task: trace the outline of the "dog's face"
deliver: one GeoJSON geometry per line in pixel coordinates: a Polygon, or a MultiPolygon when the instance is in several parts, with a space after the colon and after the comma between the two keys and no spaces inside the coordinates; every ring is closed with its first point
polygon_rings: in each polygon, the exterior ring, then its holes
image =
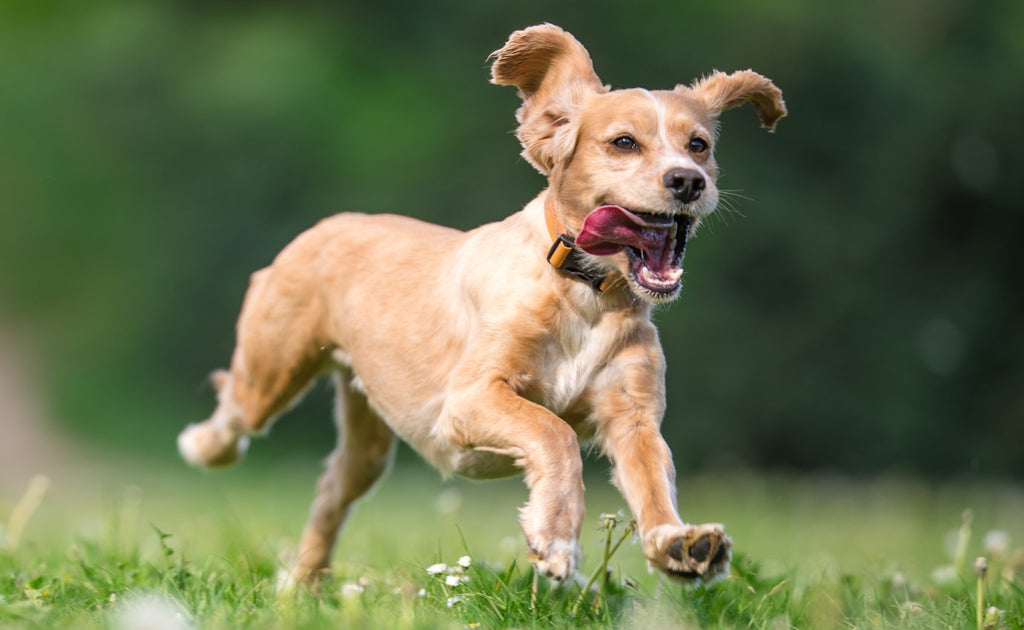
{"type": "Polygon", "coordinates": [[[613,203],[642,212],[669,215],[685,212],[695,217],[705,216],[714,210],[718,197],[715,181],[717,170],[713,155],[715,124],[705,108],[692,96],[669,91],[630,89],[594,95],[583,103],[574,151],[563,167],[558,185],[566,201],[576,201],[586,206],[592,202],[613,203]]]}
{"type": "Polygon", "coordinates": [[[578,114],[579,122],[573,154],[552,172],[558,177],[552,184],[564,222],[575,232],[578,247],[594,255],[603,256],[627,279],[634,293],[650,301],[668,301],[680,294],[683,256],[688,237],[700,218],[713,212],[718,202],[717,169],[713,155],[714,121],[695,97],[674,92],[633,89],[596,94],[585,100],[578,114]]]}
{"type": "Polygon", "coordinates": [[[714,211],[718,201],[717,166],[714,157],[718,113],[749,101],[754,104],[764,126],[771,129],[786,112],[780,91],[767,79],[749,70],[728,75],[717,72],[689,86],[681,85],[670,91],[612,90],[600,83],[585,49],[569,33],[548,25],[514,33],[505,47],[496,52],[491,78],[495,83],[517,85],[523,98],[517,133],[524,147],[523,155],[548,178],[559,217],[573,235],[579,248],[595,257],[595,263],[621,272],[636,295],[652,303],[676,299],[681,289],[683,255],[688,237],[694,232],[700,219],[714,211]]]}

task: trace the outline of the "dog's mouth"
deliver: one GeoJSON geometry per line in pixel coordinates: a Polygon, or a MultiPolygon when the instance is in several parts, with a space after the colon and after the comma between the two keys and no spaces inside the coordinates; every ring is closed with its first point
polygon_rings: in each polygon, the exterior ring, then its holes
{"type": "Polygon", "coordinates": [[[634,282],[655,300],[666,300],[675,297],[681,288],[683,271],[682,263],[693,218],[686,214],[671,215],[637,212],[615,205],[603,205],[590,212],[584,220],[583,225],[575,240],[577,246],[585,252],[599,256],[609,256],[625,251],[630,263],[630,274],[634,282]]]}

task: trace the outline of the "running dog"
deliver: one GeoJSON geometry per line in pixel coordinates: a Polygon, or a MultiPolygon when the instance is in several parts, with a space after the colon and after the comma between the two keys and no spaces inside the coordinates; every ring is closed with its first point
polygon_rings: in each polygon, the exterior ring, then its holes
{"type": "Polygon", "coordinates": [[[517,133],[525,159],[547,177],[548,187],[522,209],[501,221],[463,232],[400,216],[343,213],[324,220],[295,239],[266,268],[254,273],[242,307],[230,370],[213,374],[219,403],[209,420],[188,426],[178,437],[179,453],[191,464],[211,467],[229,464],[243,456],[250,435],[263,433],[321,374],[333,375],[339,440],[319,481],[291,577],[312,583],[328,565],[336,536],[351,507],[387,470],[399,437],[444,473],[483,480],[523,473],[530,495],[518,516],[536,571],[557,581],[574,576],[580,561],[579,535],[585,508],[580,442],[594,443],[613,462],[613,481],[629,504],[648,564],[683,582],[710,581],[728,574],[731,543],[720,524],[685,524],[677,510],[674,465],[659,428],[665,411],[665,359],[649,311],[681,294],[684,250],[703,218],[714,212],[719,198],[714,152],[720,112],[750,102],[769,131],[787,111],[780,91],[770,80],[750,70],[714,74],[671,90],[611,89],[599,80],[586,49],[566,31],[548,23],[518,31],[492,57],[492,83],[518,87],[517,133]]]}

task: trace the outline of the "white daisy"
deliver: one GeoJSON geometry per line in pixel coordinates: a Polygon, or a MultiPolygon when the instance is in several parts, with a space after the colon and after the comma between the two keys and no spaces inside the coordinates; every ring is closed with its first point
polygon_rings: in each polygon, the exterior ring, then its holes
{"type": "Polygon", "coordinates": [[[448,568],[445,563],[436,563],[426,568],[426,572],[431,575],[437,575],[446,572],[448,568]]]}

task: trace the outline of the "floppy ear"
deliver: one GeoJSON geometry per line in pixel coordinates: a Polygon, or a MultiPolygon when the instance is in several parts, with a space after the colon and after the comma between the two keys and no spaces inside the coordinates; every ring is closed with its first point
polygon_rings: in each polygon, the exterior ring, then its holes
{"type": "Polygon", "coordinates": [[[524,103],[515,113],[519,124],[517,135],[524,149],[523,156],[543,174],[548,175],[557,164],[571,156],[575,144],[579,110],[584,100],[590,95],[607,91],[594,71],[589,55],[583,46],[571,35],[557,26],[545,24],[514,32],[504,47],[492,54],[492,84],[516,86],[524,103]]]}
{"type": "Polygon", "coordinates": [[[689,88],[678,86],[677,91],[689,89],[703,101],[714,118],[723,110],[736,107],[748,101],[753,104],[764,128],[774,130],[777,121],[788,113],[780,90],[767,78],[750,70],[743,70],[728,75],[717,71],[697,81],[689,88]]]}

